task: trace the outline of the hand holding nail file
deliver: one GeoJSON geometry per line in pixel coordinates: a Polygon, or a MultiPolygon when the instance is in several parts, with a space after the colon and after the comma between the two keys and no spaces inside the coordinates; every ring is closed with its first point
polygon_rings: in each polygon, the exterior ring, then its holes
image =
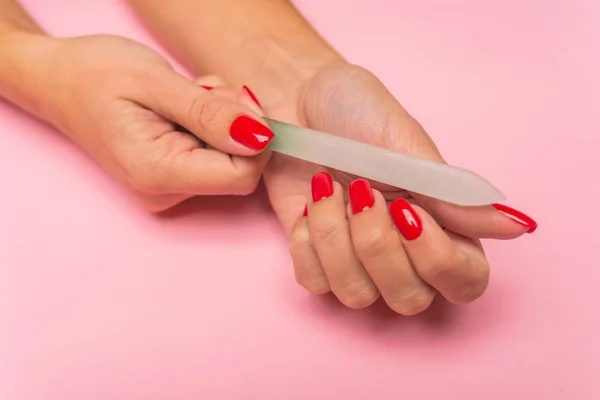
{"type": "Polygon", "coordinates": [[[265,120],[275,134],[267,149],[283,154],[335,169],[451,203],[463,206],[479,206],[495,204],[504,200],[504,196],[485,179],[471,171],[416,157],[341,137],[265,118],[265,120]]]}

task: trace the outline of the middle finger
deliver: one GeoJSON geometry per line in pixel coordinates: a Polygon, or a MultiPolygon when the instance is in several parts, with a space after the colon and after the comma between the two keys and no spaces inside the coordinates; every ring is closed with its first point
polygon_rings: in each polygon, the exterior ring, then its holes
{"type": "Polygon", "coordinates": [[[355,254],[350,234],[350,230],[345,208],[345,204],[341,185],[332,181],[332,176],[325,172],[320,172],[312,178],[312,193],[313,201],[308,203],[308,220],[311,243],[316,251],[328,280],[332,291],[342,303],[351,308],[364,308],[375,302],[379,295],[378,290],[355,254]]]}

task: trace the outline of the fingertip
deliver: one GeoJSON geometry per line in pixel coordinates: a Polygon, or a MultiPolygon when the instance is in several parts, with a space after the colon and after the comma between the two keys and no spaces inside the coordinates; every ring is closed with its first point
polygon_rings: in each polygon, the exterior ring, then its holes
{"type": "Polygon", "coordinates": [[[351,182],[348,188],[349,201],[353,216],[369,210],[373,208],[375,204],[374,194],[370,183],[365,179],[360,178],[351,182]]]}
{"type": "Polygon", "coordinates": [[[375,206],[379,205],[380,204],[387,204],[387,202],[384,195],[380,191],[376,189],[371,189],[373,190],[373,194],[375,201],[375,206]]]}
{"type": "Polygon", "coordinates": [[[253,155],[263,152],[275,135],[265,122],[260,119],[262,118],[246,115],[240,115],[234,119],[230,127],[230,137],[235,144],[244,147],[244,154],[239,155],[253,155]]]}
{"type": "Polygon", "coordinates": [[[251,99],[258,107],[262,109],[262,106],[256,96],[248,86],[244,85],[243,88],[243,90],[251,99]]]}
{"type": "Polygon", "coordinates": [[[311,185],[312,199],[315,203],[330,197],[341,190],[341,186],[336,182],[334,182],[332,177],[329,173],[325,171],[321,171],[313,176],[311,180],[311,185]]]}
{"type": "Polygon", "coordinates": [[[343,195],[344,191],[343,187],[342,186],[339,182],[335,181],[333,181],[334,193],[334,195],[343,195]]]}
{"type": "Polygon", "coordinates": [[[509,207],[501,205],[474,207],[464,207],[428,198],[423,198],[419,196],[418,199],[419,204],[442,226],[463,236],[474,238],[483,238],[503,240],[515,239],[528,232],[533,232],[537,226],[530,226],[523,222],[522,218],[530,218],[525,215],[509,207]]]}
{"type": "Polygon", "coordinates": [[[361,200],[360,192],[356,194],[356,187],[354,193],[350,186],[348,190],[349,201],[347,205],[347,213],[349,218],[356,219],[354,218],[361,215],[367,211],[377,209],[379,214],[381,212],[387,213],[387,202],[384,196],[379,190],[371,188],[371,199],[369,199],[368,195],[364,194],[361,200]]]}
{"type": "Polygon", "coordinates": [[[537,229],[538,225],[535,220],[524,213],[506,205],[502,204],[493,204],[493,206],[497,211],[505,216],[512,221],[519,225],[525,229],[527,233],[531,234],[537,229]]]}
{"type": "Polygon", "coordinates": [[[390,214],[393,221],[398,230],[406,241],[413,241],[421,237],[423,230],[423,223],[420,217],[420,215],[410,203],[404,198],[400,198],[395,200],[390,204],[389,209],[390,214]]]}

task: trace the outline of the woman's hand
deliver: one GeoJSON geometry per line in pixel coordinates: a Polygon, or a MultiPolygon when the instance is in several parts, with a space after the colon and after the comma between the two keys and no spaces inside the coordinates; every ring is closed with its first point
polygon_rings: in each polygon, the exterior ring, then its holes
{"type": "Polygon", "coordinates": [[[40,105],[42,117],[57,127],[84,149],[137,198],[146,209],[153,211],[164,210],[194,195],[245,195],[254,191],[269,157],[264,150],[273,135],[260,117],[261,110],[252,100],[247,91],[228,88],[216,77],[203,78],[194,84],[176,72],[163,57],[142,45],[127,39],[108,36],[92,36],[57,40],[39,68],[45,71],[36,91],[36,103],[40,105]],[[211,86],[219,86],[213,92],[211,86]]]}
{"type": "MultiPolygon", "coordinates": [[[[343,303],[360,308],[371,303],[379,292],[398,312],[413,313],[425,307],[434,287],[451,301],[466,302],[478,297],[486,287],[489,269],[477,238],[515,238],[535,228],[535,223],[523,214],[502,206],[493,207],[463,208],[395,188],[375,184],[375,206],[354,216],[344,212],[344,197],[354,177],[274,153],[264,175],[270,199],[276,213],[290,238],[297,279],[310,290],[319,293],[331,289],[343,303]],[[390,201],[399,198],[407,198],[418,205],[413,208],[422,225],[422,233],[411,242],[400,238],[386,215],[382,197],[390,201]],[[340,184],[330,197],[311,202],[311,178],[321,172],[328,172],[340,184]],[[301,216],[308,198],[308,217],[301,216]]],[[[422,128],[371,73],[345,63],[337,51],[314,30],[289,1],[257,0],[194,0],[173,0],[166,9],[160,0],[129,0],[145,22],[180,59],[196,71],[217,71],[228,81],[239,85],[251,81],[269,117],[438,161],[443,160],[435,145],[422,128]]],[[[411,217],[408,224],[417,225],[417,219],[402,201],[393,206],[399,216],[411,217]]],[[[318,175],[317,182],[324,181],[323,175],[318,175]]]]}
{"type": "MultiPolygon", "coordinates": [[[[369,306],[381,294],[390,307],[402,314],[414,314],[428,307],[436,290],[453,303],[467,303],[482,295],[488,284],[489,266],[478,238],[510,239],[535,230],[535,222],[519,212],[503,206],[473,207],[460,207],[396,188],[373,183],[374,191],[365,180],[353,181],[355,177],[275,153],[265,172],[265,180],[271,202],[289,237],[296,277],[299,283],[313,293],[333,292],[347,307],[358,308],[369,306]],[[349,188],[350,207],[346,209],[345,200],[349,188]],[[385,201],[392,202],[388,211],[385,201]],[[301,213],[307,202],[306,213],[301,213]]],[[[441,162],[443,158],[423,128],[400,105],[377,78],[364,69],[340,63],[326,68],[290,91],[277,102],[264,104],[267,114],[274,118],[441,162]]]]}
{"type": "Polygon", "coordinates": [[[370,305],[381,295],[392,309],[403,315],[412,315],[425,310],[431,304],[436,290],[453,302],[468,302],[480,296],[488,284],[489,267],[478,241],[457,235],[449,231],[444,231],[426,211],[402,198],[393,201],[388,209],[385,198],[380,191],[372,189],[368,181],[361,179],[353,181],[348,188],[350,202],[347,207],[344,198],[344,188],[326,172],[319,172],[312,180],[312,195],[309,199],[307,213],[297,220],[291,235],[290,249],[294,262],[296,279],[313,293],[325,293],[332,290],[345,305],[352,308],[360,308],[370,305]]]}

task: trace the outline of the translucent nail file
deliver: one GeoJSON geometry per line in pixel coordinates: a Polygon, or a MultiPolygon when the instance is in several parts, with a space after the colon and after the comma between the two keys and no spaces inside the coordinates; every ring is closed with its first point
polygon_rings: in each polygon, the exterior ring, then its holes
{"type": "Polygon", "coordinates": [[[390,185],[423,195],[462,206],[480,206],[493,204],[505,200],[503,194],[485,179],[471,171],[441,163],[423,159],[345,138],[265,118],[275,135],[268,147],[272,151],[390,185]]]}

